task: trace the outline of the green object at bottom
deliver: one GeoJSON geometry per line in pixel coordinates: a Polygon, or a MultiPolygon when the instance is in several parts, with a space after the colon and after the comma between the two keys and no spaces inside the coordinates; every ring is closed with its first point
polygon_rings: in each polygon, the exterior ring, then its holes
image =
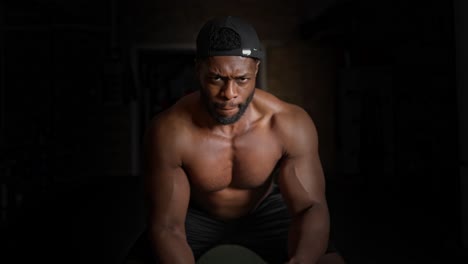
{"type": "Polygon", "coordinates": [[[267,264],[262,258],[252,251],[244,247],[237,245],[221,245],[211,249],[198,259],[197,264],[267,264]]]}

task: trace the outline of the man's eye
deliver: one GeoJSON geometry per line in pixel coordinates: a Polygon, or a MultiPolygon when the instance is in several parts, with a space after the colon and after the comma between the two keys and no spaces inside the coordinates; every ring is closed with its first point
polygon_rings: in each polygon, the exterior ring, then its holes
{"type": "Polygon", "coordinates": [[[214,81],[220,81],[223,79],[219,76],[213,76],[211,79],[214,81]]]}
{"type": "Polygon", "coordinates": [[[242,83],[244,83],[248,81],[249,79],[245,77],[241,77],[237,78],[238,81],[242,83]]]}

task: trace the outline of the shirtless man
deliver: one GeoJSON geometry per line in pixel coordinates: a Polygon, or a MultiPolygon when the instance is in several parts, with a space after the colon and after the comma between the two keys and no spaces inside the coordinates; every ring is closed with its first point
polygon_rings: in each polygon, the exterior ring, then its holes
{"type": "Polygon", "coordinates": [[[297,106],[289,104],[262,90],[255,88],[256,77],[263,54],[255,30],[241,19],[233,17],[226,17],[208,21],[198,34],[196,70],[201,86],[200,90],[182,98],[173,106],[160,114],[152,121],[145,138],[145,175],[149,208],[149,237],[154,255],[159,263],[195,263],[196,259],[210,248],[223,243],[238,244],[251,249],[261,256],[269,263],[344,263],[341,257],[329,247],[329,216],[324,188],[325,182],[318,153],[318,140],[313,122],[306,112],[297,106]],[[279,174],[275,177],[273,173],[277,168],[279,174]]]}

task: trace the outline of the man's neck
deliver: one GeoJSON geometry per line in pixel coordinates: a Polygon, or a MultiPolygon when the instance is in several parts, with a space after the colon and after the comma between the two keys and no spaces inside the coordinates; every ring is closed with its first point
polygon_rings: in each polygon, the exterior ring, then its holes
{"type": "Polygon", "coordinates": [[[209,127],[212,132],[218,135],[228,138],[233,138],[242,134],[243,134],[251,128],[253,122],[252,121],[253,112],[252,105],[249,105],[245,112],[239,120],[231,124],[221,124],[216,121],[211,115],[210,118],[210,125],[209,127]]]}
{"type": "Polygon", "coordinates": [[[207,128],[215,134],[224,137],[229,138],[233,138],[243,134],[252,128],[256,118],[255,117],[257,112],[252,101],[249,105],[244,113],[239,120],[231,124],[222,124],[216,121],[207,110],[204,112],[207,128]]]}

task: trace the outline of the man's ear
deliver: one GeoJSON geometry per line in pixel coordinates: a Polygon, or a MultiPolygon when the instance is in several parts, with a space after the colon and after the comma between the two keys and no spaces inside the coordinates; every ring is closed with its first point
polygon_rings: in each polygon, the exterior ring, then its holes
{"type": "Polygon", "coordinates": [[[259,66],[261,62],[260,60],[256,60],[256,66],[255,75],[256,77],[259,69],[259,66]]]}

